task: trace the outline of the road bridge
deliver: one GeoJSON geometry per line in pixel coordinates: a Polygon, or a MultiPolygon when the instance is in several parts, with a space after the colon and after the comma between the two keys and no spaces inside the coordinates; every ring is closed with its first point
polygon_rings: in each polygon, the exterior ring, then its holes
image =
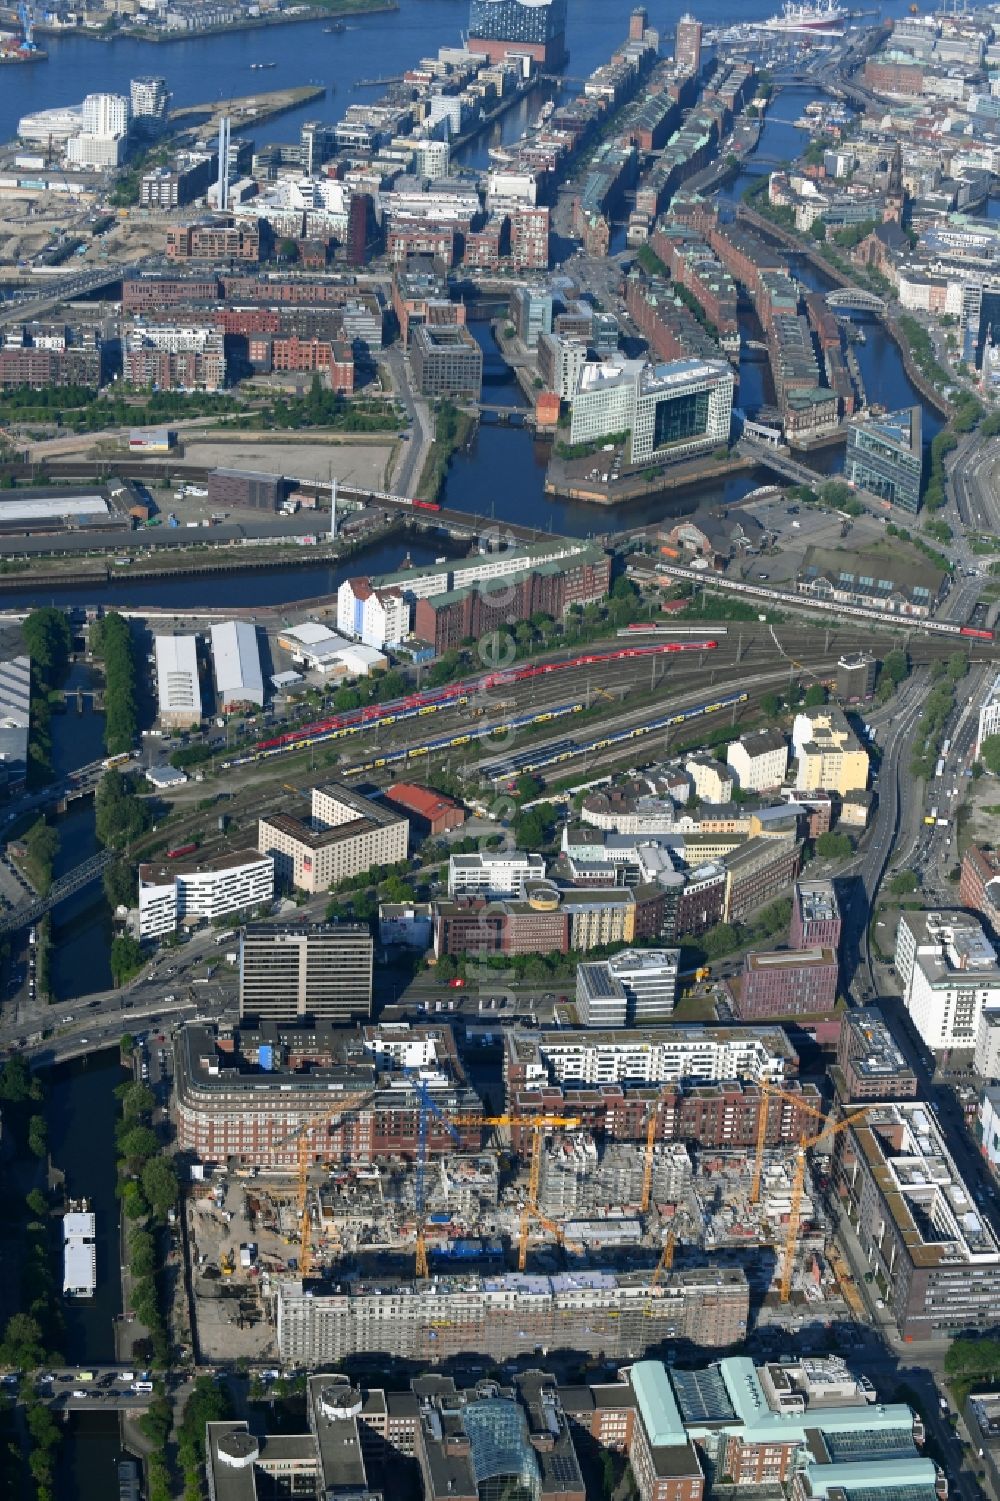
{"type": "Polygon", "coordinates": [[[0,325],[30,321],[61,304],[122,280],[123,267],[104,267],[99,269],[55,279],[34,297],[24,300],[0,304],[0,325]]]}
{"type": "Polygon", "coordinates": [[[0,932],[10,932],[33,924],[63,900],[83,889],[99,877],[107,866],[117,858],[116,851],[102,851],[79,865],[53,883],[47,895],[22,904],[0,915],[0,932]]]}

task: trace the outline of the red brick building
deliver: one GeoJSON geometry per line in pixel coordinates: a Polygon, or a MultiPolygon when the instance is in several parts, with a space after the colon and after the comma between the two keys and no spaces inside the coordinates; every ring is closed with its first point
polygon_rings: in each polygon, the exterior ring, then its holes
{"type": "Polygon", "coordinates": [[[437,956],[567,953],[569,944],[569,918],[566,912],[537,910],[526,902],[507,902],[468,898],[437,904],[434,921],[434,949],[437,956]]]}
{"type": "Polygon", "coordinates": [[[413,634],[432,645],[438,655],[469,637],[476,639],[493,630],[527,619],[540,612],[560,619],[574,603],[584,605],[602,599],[608,592],[610,569],[610,557],[595,547],[559,561],[506,577],[502,589],[475,586],[416,600],[413,634]]]}
{"type": "Polygon", "coordinates": [[[237,261],[259,262],[260,258],[260,233],[257,224],[220,225],[212,223],[169,227],[166,232],[166,255],[168,260],[204,260],[212,262],[237,261]]]}
{"type": "Polygon", "coordinates": [[[960,904],[965,908],[981,915],[996,934],[1000,934],[1000,857],[995,850],[982,846],[969,845],[962,862],[959,889],[960,904]]]}
{"type": "Polygon", "coordinates": [[[220,282],[215,276],[183,277],[124,278],[122,292],[122,308],[124,313],[155,312],[166,305],[183,303],[216,302],[220,294],[220,282]]]}
{"type": "Polygon", "coordinates": [[[746,955],[738,987],[733,987],[737,1013],[742,1021],[790,1015],[818,1015],[832,1011],[837,995],[839,967],[835,951],[829,948],[815,947],[806,949],[774,951],[746,955]]]}
{"type": "Polygon", "coordinates": [[[510,216],[510,260],[516,270],[545,270],[549,265],[550,209],[546,206],[525,205],[512,209],[510,216]]]}
{"type": "Polygon", "coordinates": [[[434,836],[462,826],[465,820],[465,811],[459,803],[439,792],[416,784],[406,783],[396,783],[388,788],[387,798],[409,817],[411,821],[434,836]]]}

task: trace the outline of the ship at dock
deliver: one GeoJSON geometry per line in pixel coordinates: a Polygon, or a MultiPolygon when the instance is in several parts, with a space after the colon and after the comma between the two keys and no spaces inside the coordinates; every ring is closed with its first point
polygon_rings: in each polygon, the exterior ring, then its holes
{"type": "Polygon", "coordinates": [[[818,0],[814,3],[800,3],[796,0],[786,0],[780,14],[753,25],[754,29],[762,32],[793,34],[835,32],[842,28],[848,13],[836,0],[818,0]]]}
{"type": "Polygon", "coordinates": [[[94,1296],[96,1288],[96,1250],[95,1217],[86,1199],[76,1201],[70,1200],[63,1221],[64,1266],[63,1295],[70,1299],[88,1299],[94,1296]]]}

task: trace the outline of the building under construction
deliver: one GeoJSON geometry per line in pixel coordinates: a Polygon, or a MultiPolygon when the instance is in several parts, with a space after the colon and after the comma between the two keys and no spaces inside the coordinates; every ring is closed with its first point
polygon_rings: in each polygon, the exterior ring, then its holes
{"type": "Polygon", "coordinates": [[[668,1341],[685,1340],[708,1349],[739,1343],[746,1335],[749,1308],[748,1283],[740,1269],[697,1268],[659,1276],[654,1272],[617,1273],[595,1270],[547,1276],[506,1273],[494,1277],[448,1276],[430,1280],[348,1281],[337,1284],[281,1282],[277,1290],[277,1336],[280,1359],[287,1365],[315,1366],[363,1355],[375,1361],[409,1360],[427,1366],[473,1352],[486,1360],[505,1360],[547,1351],[570,1350],[616,1360],[635,1359],[668,1341]]]}

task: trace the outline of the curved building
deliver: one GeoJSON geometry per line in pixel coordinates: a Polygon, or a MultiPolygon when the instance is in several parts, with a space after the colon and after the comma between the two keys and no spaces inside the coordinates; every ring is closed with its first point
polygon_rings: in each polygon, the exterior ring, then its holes
{"type": "Polygon", "coordinates": [[[565,36],[567,0],[471,0],[468,47],[470,51],[488,56],[491,61],[500,61],[507,57],[526,56],[541,66],[562,67],[567,59],[565,36]]]}

